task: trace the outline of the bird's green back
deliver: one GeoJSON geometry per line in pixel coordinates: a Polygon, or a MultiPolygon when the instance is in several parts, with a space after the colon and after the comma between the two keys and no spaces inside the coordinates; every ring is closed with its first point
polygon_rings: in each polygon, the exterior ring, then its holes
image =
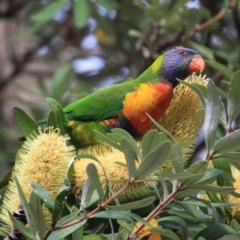
{"type": "Polygon", "coordinates": [[[152,82],[160,81],[159,77],[159,73],[161,69],[162,59],[163,61],[163,55],[156,59],[154,63],[136,79],[126,82],[110,86],[99,90],[89,95],[84,98],[70,104],[63,109],[64,112],[69,120],[76,120],[84,122],[87,121],[98,121],[109,118],[113,117],[119,113],[123,108],[123,102],[127,93],[135,91],[141,83],[152,82]]]}

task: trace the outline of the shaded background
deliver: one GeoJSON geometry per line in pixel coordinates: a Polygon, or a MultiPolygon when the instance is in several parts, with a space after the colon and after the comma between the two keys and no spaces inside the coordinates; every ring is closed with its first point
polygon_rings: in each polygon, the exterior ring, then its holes
{"type": "Polygon", "coordinates": [[[174,46],[182,45],[196,49],[205,59],[209,59],[206,69],[204,73],[223,89],[227,88],[231,73],[238,69],[240,65],[240,5],[238,0],[220,0],[216,1],[206,0],[141,0],[137,1],[123,0],[45,0],[38,1],[22,0],[1,0],[0,5],[0,107],[0,178],[4,175],[14,162],[15,155],[21,144],[18,139],[21,134],[17,127],[11,110],[12,106],[20,107],[36,120],[47,115],[49,109],[45,97],[53,97],[63,106],[99,88],[136,76],[149,66],[156,57],[164,51],[174,46]]]}

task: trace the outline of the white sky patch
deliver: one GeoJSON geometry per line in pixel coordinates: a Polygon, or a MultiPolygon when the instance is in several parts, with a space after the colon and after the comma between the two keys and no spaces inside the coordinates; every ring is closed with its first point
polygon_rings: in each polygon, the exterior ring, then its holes
{"type": "Polygon", "coordinates": [[[76,72],[79,73],[84,73],[92,71],[98,71],[105,67],[105,62],[101,57],[95,56],[89,56],[89,57],[82,59],[75,59],[73,62],[73,66],[76,72]]]}
{"type": "Polygon", "coordinates": [[[42,56],[47,54],[49,51],[49,47],[45,45],[46,46],[41,47],[38,51],[38,53],[37,51],[38,55],[42,56]]]}
{"type": "Polygon", "coordinates": [[[194,8],[199,9],[200,8],[200,4],[199,0],[191,0],[185,4],[187,8],[190,8],[188,9],[194,8]]]}
{"type": "Polygon", "coordinates": [[[93,48],[97,46],[98,43],[97,38],[95,35],[91,34],[89,35],[88,35],[85,37],[83,39],[81,43],[81,48],[88,50],[93,48]]]}

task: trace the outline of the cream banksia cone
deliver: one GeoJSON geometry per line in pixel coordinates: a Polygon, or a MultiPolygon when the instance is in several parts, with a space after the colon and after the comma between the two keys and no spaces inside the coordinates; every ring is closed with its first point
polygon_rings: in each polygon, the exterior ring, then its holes
{"type": "MultiPolygon", "coordinates": [[[[118,164],[117,162],[121,163],[126,164],[125,157],[123,153],[116,149],[112,149],[111,152],[105,155],[96,156],[103,166],[109,182],[109,195],[111,195],[123,186],[128,183],[129,179],[129,175],[127,167],[118,164]]],[[[75,178],[73,184],[73,191],[76,195],[80,195],[83,186],[87,178],[86,168],[89,163],[93,163],[97,169],[100,181],[104,189],[106,189],[105,176],[102,168],[100,164],[93,160],[87,159],[83,159],[79,160],[75,160],[74,165],[75,178]]],[[[146,181],[144,182],[139,182],[133,184],[122,193],[117,199],[121,202],[125,202],[130,201],[136,199],[140,199],[150,194],[150,189],[153,187],[154,183],[150,181],[146,181]]],[[[136,161],[136,167],[138,164],[136,161]]]]}
{"type": "MultiPolygon", "coordinates": [[[[183,84],[179,84],[174,91],[174,97],[169,107],[165,113],[158,122],[162,126],[174,137],[177,142],[190,142],[194,143],[198,135],[203,123],[204,119],[203,117],[196,113],[196,110],[204,108],[197,94],[190,88],[183,84]]],[[[198,75],[194,73],[184,80],[185,82],[192,83],[196,83],[200,85],[207,86],[209,79],[204,76],[198,75]]],[[[194,145],[182,149],[183,154],[185,155],[186,161],[190,155],[191,156],[194,150],[194,145]]],[[[167,162],[162,167],[162,171],[166,172],[167,171],[171,170],[171,164],[167,162]]]]}
{"type": "MultiPolygon", "coordinates": [[[[163,127],[169,131],[178,142],[185,142],[187,141],[194,142],[203,123],[203,118],[196,113],[196,110],[203,108],[202,104],[197,94],[188,87],[180,83],[174,90],[174,97],[169,108],[159,122],[163,127]]],[[[129,177],[127,168],[114,162],[119,162],[126,163],[124,155],[119,151],[115,149],[109,152],[105,150],[100,151],[99,149],[90,148],[86,150],[95,155],[104,167],[106,173],[109,180],[109,184],[110,192],[115,192],[128,182],[129,177]],[[103,152],[100,155],[99,152],[103,152]]],[[[85,167],[90,163],[94,163],[97,168],[102,186],[105,187],[105,178],[101,167],[97,162],[87,159],[82,159],[79,161],[75,161],[74,165],[75,173],[75,178],[73,184],[73,190],[78,196],[81,192],[83,185],[87,178],[85,167]]],[[[149,195],[154,182],[148,180],[131,185],[133,186],[123,193],[119,198],[122,203],[128,200],[135,200],[149,195]]],[[[207,86],[208,79],[200,75],[193,74],[184,81],[191,83],[196,83],[207,86]]],[[[171,164],[166,162],[161,169],[164,171],[169,171],[171,167],[171,164]]],[[[193,151],[193,147],[184,150],[189,154],[193,151]]]]}
{"type": "MultiPolygon", "coordinates": [[[[50,127],[43,131],[39,128],[39,134],[34,134],[25,141],[17,156],[16,163],[13,169],[12,175],[3,200],[3,203],[0,210],[0,221],[3,225],[3,229],[9,231],[12,225],[12,224],[7,211],[14,212],[19,208],[20,202],[16,185],[14,178],[17,178],[27,199],[28,199],[32,190],[28,183],[34,182],[45,188],[51,195],[54,199],[57,194],[67,174],[68,165],[75,152],[74,146],[67,146],[68,136],[62,136],[59,129],[54,129],[50,127]]],[[[49,225],[51,222],[51,214],[45,207],[44,212],[46,221],[49,225]]]]}
{"type": "MultiPolygon", "coordinates": [[[[234,183],[233,181],[233,186],[238,194],[240,194],[240,177],[239,170],[232,166],[231,165],[232,176],[234,177],[235,181],[234,183]]],[[[229,206],[229,211],[232,217],[236,219],[239,223],[240,221],[240,206],[231,206],[230,208],[229,206]]],[[[228,203],[231,203],[240,204],[240,198],[232,195],[228,195],[228,203]]]]}

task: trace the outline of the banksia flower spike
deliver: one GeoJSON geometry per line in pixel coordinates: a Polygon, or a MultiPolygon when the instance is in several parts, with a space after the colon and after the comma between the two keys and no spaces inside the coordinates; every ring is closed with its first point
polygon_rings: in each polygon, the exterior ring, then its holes
{"type": "MultiPolygon", "coordinates": [[[[238,170],[232,166],[231,168],[232,174],[235,180],[235,182],[233,182],[233,187],[237,190],[235,190],[239,195],[240,193],[240,175],[239,170],[238,170]]],[[[240,207],[238,206],[231,206],[229,209],[229,211],[232,217],[236,219],[239,223],[240,219],[240,207]]],[[[232,195],[228,195],[228,200],[226,200],[230,203],[240,204],[240,198],[232,195]]]]}
{"type": "MultiPolygon", "coordinates": [[[[112,149],[109,153],[105,155],[101,155],[97,156],[98,160],[100,161],[103,166],[109,182],[109,195],[111,195],[118,190],[123,186],[128,183],[129,179],[129,175],[127,167],[117,164],[120,163],[126,164],[125,157],[123,153],[116,149],[112,149]]],[[[87,178],[86,170],[87,164],[91,163],[95,164],[96,168],[97,168],[100,181],[104,189],[106,188],[105,180],[105,176],[102,168],[100,164],[93,160],[87,159],[83,159],[74,161],[74,168],[75,176],[73,184],[73,191],[76,195],[80,195],[83,186],[87,178]]],[[[149,194],[152,188],[154,183],[150,181],[144,181],[142,182],[134,183],[121,194],[118,198],[121,203],[129,201],[142,198],[149,194]]],[[[136,167],[138,164],[136,162],[136,167]]]]}
{"type": "MultiPolygon", "coordinates": [[[[169,107],[165,113],[158,122],[173,135],[175,139],[179,142],[189,141],[194,142],[197,137],[204,120],[201,116],[196,113],[196,110],[204,108],[197,94],[190,88],[183,84],[179,84],[174,91],[174,97],[169,107]]],[[[194,73],[184,80],[186,82],[191,83],[195,83],[206,86],[208,84],[208,80],[205,76],[197,75],[194,73]]]]}
{"type": "MultiPolygon", "coordinates": [[[[165,113],[158,122],[162,126],[172,135],[177,142],[190,142],[194,143],[196,139],[203,124],[204,118],[195,112],[197,110],[203,108],[203,105],[197,94],[190,88],[183,84],[179,84],[174,91],[174,97],[169,107],[165,113]]],[[[197,75],[194,73],[184,80],[185,82],[192,83],[196,83],[200,85],[207,86],[209,80],[205,76],[197,75]]],[[[194,144],[181,150],[184,155],[186,160],[191,156],[194,150],[194,144]]],[[[171,171],[171,165],[167,160],[161,170],[165,172],[171,171]]]]}
{"type": "MultiPolygon", "coordinates": [[[[17,156],[16,162],[13,171],[9,184],[6,191],[0,211],[0,220],[3,224],[3,228],[9,231],[12,225],[7,210],[14,212],[19,208],[20,202],[16,185],[14,178],[17,178],[27,199],[28,199],[32,190],[28,183],[34,182],[45,188],[52,196],[54,198],[57,194],[67,174],[67,170],[69,162],[75,153],[73,146],[67,146],[68,136],[62,136],[59,129],[54,129],[50,127],[43,131],[39,128],[39,134],[34,134],[25,141],[17,156]]],[[[51,219],[51,215],[45,207],[44,211],[46,222],[50,223],[51,219]]]]}

